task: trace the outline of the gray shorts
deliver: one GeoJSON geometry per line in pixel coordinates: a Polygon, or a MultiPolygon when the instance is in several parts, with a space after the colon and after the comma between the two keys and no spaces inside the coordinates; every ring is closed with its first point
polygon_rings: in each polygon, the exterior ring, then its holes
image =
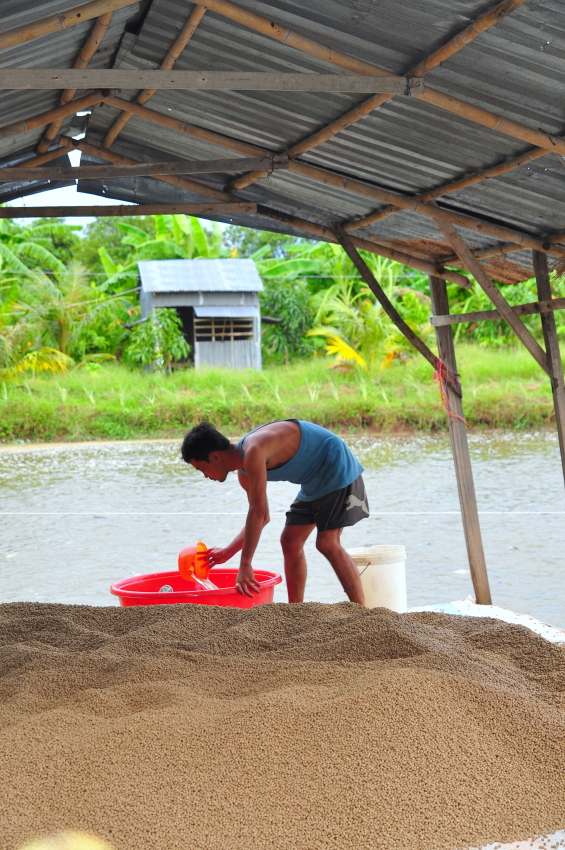
{"type": "Polygon", "coordinates": [[[286,526],[305,525],[316,525],[318,531],[339,529],[356,524],[360,520],[369,516],[369,508],[363,479],[361,474],[353,483],[342,489],[332,492],[312,501],[307,501],[296,499],[286,513],[286,526]]]}

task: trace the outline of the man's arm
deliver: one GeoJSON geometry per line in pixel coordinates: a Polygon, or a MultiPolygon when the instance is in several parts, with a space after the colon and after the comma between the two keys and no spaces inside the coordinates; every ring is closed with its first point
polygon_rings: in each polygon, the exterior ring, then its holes
{"type": "MultiPolygon", "coordinates": [[[[207,559],[211,566],[218,565],[230,560],[233,556],[243,548],[245,535],[247,524],[240,533],[224,548],[216,547],[209,549],[207,553],[207,559]]],[[[249,478],[244,474],[242,470],[238,470],[238,479],[241,486],[246,492],[250,502],[249,493],[249,478]]],[[[263,518],[261,530],[270,520],[268,504],[265,491],[265,503],[266,509],[263,518]]],[[[265,475],[265,486],[266,484],[266,473],[265,475]]]]}
{"type": "MultiPolygon", "coordinates": [[[[252,561],[264,526],[269,520],[269,514],[266,490],[267,478],[265,449],[259,443],[248,447],[244,459],[244,470],[247,476],[247,490],[249,506],[247,518],[243,534],[243,544],[239,570],[236,585],[240,593],[251,596],[251,591],[258,592],[260,588],[254,576],[252,561]]],[[[240,474],[240,482],[245,477],[240,474]]]]}

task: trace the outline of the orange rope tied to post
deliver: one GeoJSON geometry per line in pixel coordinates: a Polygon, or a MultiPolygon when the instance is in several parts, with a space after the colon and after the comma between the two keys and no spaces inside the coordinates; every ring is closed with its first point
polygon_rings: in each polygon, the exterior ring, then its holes
{"type": "Polygon", "coordinates": [[[437,381],[439,386],[441,399],[442,403],[447,415],[462,422],[467,426],[466,420],[461,416],[451,409],[447,392],[447,381],[450,380],[457,388],[460,395],[462,395],[460,383],[458,378],[458,374],[451,371],[442,360],[438,357],[435,362],[435,369],[432,381],[437,381]]]}

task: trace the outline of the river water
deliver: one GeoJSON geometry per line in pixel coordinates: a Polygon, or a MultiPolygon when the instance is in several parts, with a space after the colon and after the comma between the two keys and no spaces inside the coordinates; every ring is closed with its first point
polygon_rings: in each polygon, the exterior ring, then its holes
{"type": "MultiPolygon", "coordinates": [[[[245,519],[246,498],[234,475],[222,484],[207,480],[180,460],[178,442],[167,441],[0,448],[0,603],[20,600],[100,605],[117,605],[108,588],[116,580],[137,574],[175,569],[178,550],[201,539],[208,545],[225,545],[241,528],[245,519]]],[[[556,436],[550,433],[496,433],[472,435],[470,441],[486,558],[494,603],[565,628],[565,492],[556,436]]],[[[444,436],[369,436],[347,440],[363,464],[372,516],[344,532],[345,545],[403,544],[407,551],[407,581],[410,606],[463,599],[472,593],[448,438],[444,436]]],[[[254,566],[283,570],[278,539],[284,524],[284,513],[298,488],[288,483],[268,484],[272,522],[263,531],[254,566]]],[[[307,544],[309,571],[306,601],[335,602],[345,598],[329,564],[315,551],[313,537],[307,544]]],[[[276,588],[275,601],[287,601],[284,583],[276,588]]]]}

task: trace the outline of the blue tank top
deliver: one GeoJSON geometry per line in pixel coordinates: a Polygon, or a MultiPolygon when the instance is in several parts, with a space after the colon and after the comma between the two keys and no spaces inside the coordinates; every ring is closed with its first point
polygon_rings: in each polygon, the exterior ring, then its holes
{"type": "MultiPolygon", "coordinates": [[[[312,423],[295,419],[289,420],[278,420],[296,422],[301,428],[301,441],[296,454],[288,461],[279,467],[267,471],[267,481],[288,481],[302,486],[296,498],[305,501],[312,501],[349,485],[365,470],[341,438],[324,428],[312,423]]],[[[249,434],[239,440],[238,447],[239,454],[243,457],[243,442],[249,434]]],[[[249,433],[251,434],[265,426],[260,426],[249,433]]]]}

